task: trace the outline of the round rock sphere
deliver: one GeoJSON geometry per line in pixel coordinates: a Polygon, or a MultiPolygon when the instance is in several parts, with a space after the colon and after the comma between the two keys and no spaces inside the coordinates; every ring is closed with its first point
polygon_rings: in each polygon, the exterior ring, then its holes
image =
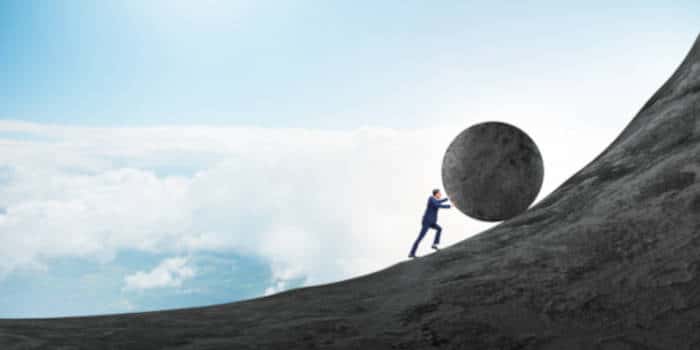
{"type": "Polygon", "coordinates": [[[502,221],[513,217],[525,211],[535,199],[542,185],[544,172],[542,157],[536,145],[528,135],[517,127],[501,122],[486,122],[471,126],[460,133],[450,144],[444,156],[442,164],[442,179],[445,190],[454,205],[463,213],[473,218],[485,221],[502,221]]]}

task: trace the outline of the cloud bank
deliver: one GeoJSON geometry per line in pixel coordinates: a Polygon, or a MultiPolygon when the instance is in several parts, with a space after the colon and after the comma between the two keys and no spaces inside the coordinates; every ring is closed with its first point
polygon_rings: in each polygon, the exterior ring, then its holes
{"type": "Polygon", "coordinates": [[[195,276],[195,269],[188,264],[189,262],[186,257],[176,257],[163,260],[158,266],[147,272],[139,271],[133,274],[126,276],[124,280],[125,283],[124,290],[141,290],[157,288],[172,287],[180,287],[184,281],[195,276]]]}
{"type": "MultiPolygon", "coordinates": [[[[0,125],[0,224],[0,277],[18,269],[43,269],[48,258],[72,256],[92,258],[97,262],[111,261],[118,251],[134,250],[183,256],[200,251],[230,251],[259,256],[269,263],[273,277],[265,294],[283,290],[289,280],[302,279],[306,285],[327,282],[367,273],[404,259],[419,228],[420,219],[430,189],[441,186],[440,167],[442,156],[450,141],[465,126],[411,130],[364,128],[348,131],[194,126],[190,127],[97,128],[49,125],[2,121],[0,125]]],[[[577,128],[576,132],[544,127],[542,123],[519,124],[541,147],[545,163],[545,194],[598,154],[616,132],[577,128]]],[[[182,257],[166,260],[152,270],[125,277],[125,289],[138,289],[177,285],[195,273],[182,257]]],[[[453,210],[440,212],[446,246],[477,233],[492,224],[474,221],[453,210]]]]}

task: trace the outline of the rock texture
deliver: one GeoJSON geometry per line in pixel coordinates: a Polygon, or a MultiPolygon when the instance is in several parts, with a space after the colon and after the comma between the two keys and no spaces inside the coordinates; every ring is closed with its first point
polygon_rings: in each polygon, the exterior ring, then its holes
{"type": "Polygon", "coordinates": [[[700,349],[700,119],[700,38],[680,67],[642,109],[625,130],[603,153],[533,208],[512,219],[438,253],[412,261],[403,262],[373,274],[333,284],[295,290],[260,299],[208,307],[157,312],[81,318],[0,320],[0,349],[432,349],[700,349]]]}
{"type": "Polygon", "coordinates": [[[451,201],[462,213],[477,219],[487,221],[501,221],[512,218],[524,212],[536,198],[542,185],[544,173],[542,157],[536,145],[528,135],[517,127],[501,122],[487,122],[474,125],[461,132],[450,144],[443,158],[442,167],[442,178],[445,190],[451,201]]]}

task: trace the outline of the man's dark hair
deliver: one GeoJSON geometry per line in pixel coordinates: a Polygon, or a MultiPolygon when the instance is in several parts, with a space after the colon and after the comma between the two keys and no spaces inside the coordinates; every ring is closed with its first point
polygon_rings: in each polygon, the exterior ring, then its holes
{"type": "Polygon", "coordinates": [[[441,191],[438,189],[433,189],[432,192],[433,195],[435,195],[441,191]]]}

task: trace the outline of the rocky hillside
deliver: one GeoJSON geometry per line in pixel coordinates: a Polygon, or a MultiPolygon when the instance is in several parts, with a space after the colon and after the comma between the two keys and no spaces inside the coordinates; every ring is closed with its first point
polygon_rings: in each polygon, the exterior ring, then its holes
{"type": "Polygon", "coordinates": [[[0,320],[0,349],[411,349],[700,349],[700,37],[680,67],[647,103],[616,140],[604,152],[536,206],[518,216],[476,236],[430,256],[398,264],[373,274],[332,284],[290,291],[266,298],[209,307],[125,315],[56,319],[0,320]]]}

